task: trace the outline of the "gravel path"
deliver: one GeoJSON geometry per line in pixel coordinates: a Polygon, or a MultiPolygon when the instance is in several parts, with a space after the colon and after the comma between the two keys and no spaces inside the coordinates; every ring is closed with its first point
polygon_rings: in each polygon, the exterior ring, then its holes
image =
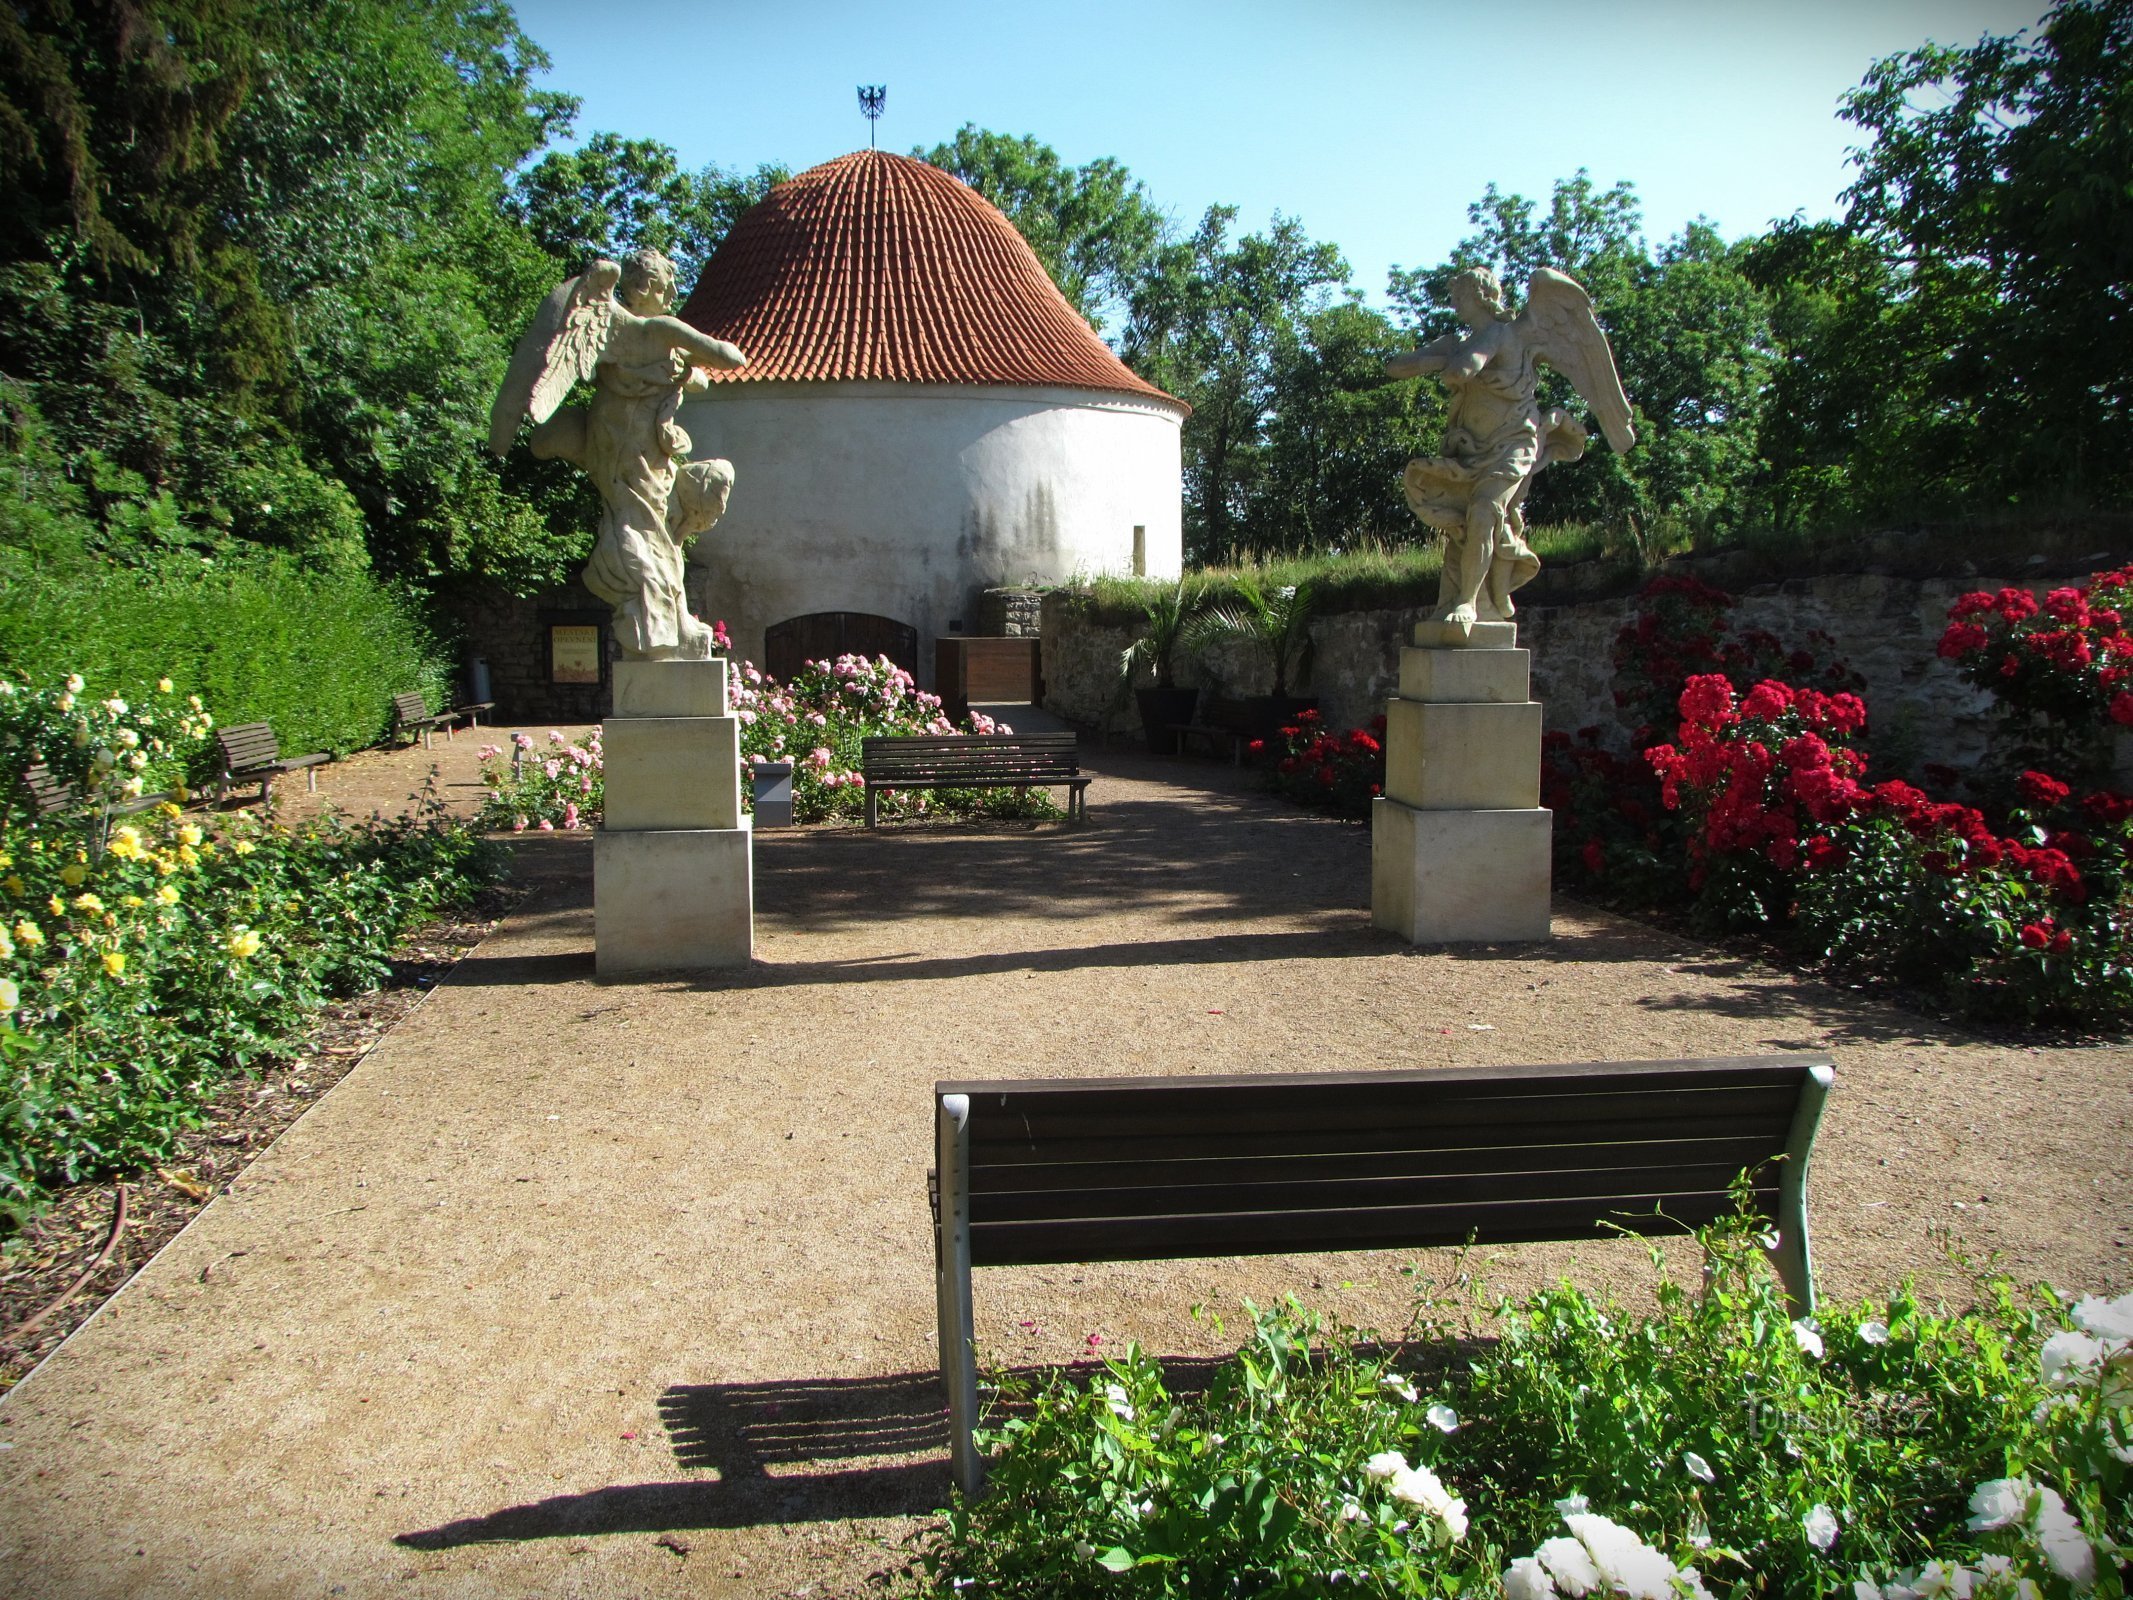
{"type": "MultiPolygon", "coordinates": [[[[1089,826],[765,833],[758,841],[759,962],[731,977],[603,986],[592,978],[589,838],[556,834],[521,842],[541,891],[0,1409],[0,1595],[820,1596],[856,1592],[944,1494],[925,1195],[931,1084],[938,1077],[1257,1070],[1681,1056],[1827,1047],[1840,1075],[1816,1162],[1812,1210],[1825,1288],[1859,1294],[1909,1271],[1953,1283],[1928,1234],[1946,1226],[2020,1275],[2100,1290],[2133,1287],[2133,1054],[2118,1046],[2032,1048],[1981,1038],[1564,902],[1551,944],[1417,953],[1368,929],[1368,835],[1266,800],[1223,766],[1092,750],[1089,826]]],[[[1194,1302],[1225,1312],[1290,1291],[1366,1326],[1405,1321],[1405,1257],[1393,1254],[986,1271],[977,1284],[980,1347],[1010,1365],[1072,1361],[1097,1337],[1189,1356],[1223,1348],[1194,1302]]],[[[1636,1295],[1647,1278],[1641,1245],[1615,1242],[1495,1251],[1489,1278],[1509,1291],[1561,1273],[1636,1295]]],[[[361,761],[328,771],[321,790],[363,810],[361,761]]],[[[437,753],[448,784],[471,781],[466,735],[437,753]]]]}

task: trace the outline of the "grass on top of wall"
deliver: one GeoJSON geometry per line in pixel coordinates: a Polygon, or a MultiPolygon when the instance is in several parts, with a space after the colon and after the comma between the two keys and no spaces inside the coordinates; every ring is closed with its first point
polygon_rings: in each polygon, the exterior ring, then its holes
{"type": "MultiPolygon", "coordinates": [[[[1188,605],[1220,604],[1236,595],[1238,579],[1247,578],[1264,591],[1310,582],[1316,588],[1319,614],[1434,604],[1442,565],[1442,541],[1432,538],[1425,542],[1392,544],[1371,539],[1337,552],[1294,555],[1238,554],[1227,564],[1188,571],[1183,579],[1188,605]]],[[[1167,580],[1100,575],[1075,586],[1098,621],[1129,624],[1140,616],[1148,600],[1170,587],[1167,580]]],[[[1578,523],[1534,530],[1528,538],[1545,564],[1565,564],[1602,555],[1608,547],[1600,531],[1578,523]]]]}

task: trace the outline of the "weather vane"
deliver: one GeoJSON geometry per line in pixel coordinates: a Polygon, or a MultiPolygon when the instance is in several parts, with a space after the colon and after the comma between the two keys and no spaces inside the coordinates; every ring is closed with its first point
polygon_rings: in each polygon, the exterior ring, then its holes
{"type": "Polygon", "coordinates": [[[861,110],[870,123],[870,149],[875,145],[875,129],[884,109],[886,94],[886,85],[863,85],[856,88],[861,110]]]}

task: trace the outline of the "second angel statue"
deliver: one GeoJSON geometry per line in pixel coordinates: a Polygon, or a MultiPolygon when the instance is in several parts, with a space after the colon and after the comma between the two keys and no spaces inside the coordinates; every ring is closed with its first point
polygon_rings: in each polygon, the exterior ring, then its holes
{"type": "Polygon", "coordinates": [[[1548,268],[1537,269],[1529,283],[1524,307],[1515,318],[1506,317],[1504,292],[1493,270],[1462,270],[1449,281],[1448,298],[1466,331],[1451,333],[1385,363],[1394,378],[1439,373],[1451,394],[1441,456],[1410,460],[1403,475],[1406,499],[1417,517],[1447,536],[1436,620],[1467,634],[1477,621],[1507,621],[1514,613],[1510,592],[1533,577],[1541,564],[1526,541],[1521,507],[1533,478],[1547,464],[1579,460],[1590,435],[1567,411],[1538,404],[1538,366],[1544,362],[1562,372],[1595,413],[1612,448],[1622,453],[1636,442],[1627,400],[1588,295],[1572,278],[1548,268]]]}
{"type": "Polygon", "coordinates": [[[602,260],[550,292],[519,342],[491,412],[490,448],[505,455],[526,417],[535,423],[530,442],[535,455],[570,460],[590,475],[604,502],[598,539],[583,575],[587,588],[615,607],[615,633],[625,660],[707,659],[714,653],[712,630],[688,610],[684,587],[685,544],[718,520],[733,482],[732,466],[722,460],[686,461],[691,441],[674,419],[682,398],[707,386],[709,370],[745,366],[743,352],[668,315],[675,297],[675,268],[658,252],[640,251],[623,264],[602,260]],[[590,377],[595,385],[590,406],[560,408],[574,385],[590,377]]]}

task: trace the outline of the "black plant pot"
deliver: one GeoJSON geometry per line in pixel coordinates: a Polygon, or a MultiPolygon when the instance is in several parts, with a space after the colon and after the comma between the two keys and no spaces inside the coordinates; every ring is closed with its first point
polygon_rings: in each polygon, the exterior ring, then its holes
{"type": "Polygon", "coordinates": [[[1147,748],[1151,754],[1174,755],[1179,743],[1173,726],[1191,722],[1197,706],[1199,692],[1197,688],[1148,688],[1135,691],[1147,748]]]}

